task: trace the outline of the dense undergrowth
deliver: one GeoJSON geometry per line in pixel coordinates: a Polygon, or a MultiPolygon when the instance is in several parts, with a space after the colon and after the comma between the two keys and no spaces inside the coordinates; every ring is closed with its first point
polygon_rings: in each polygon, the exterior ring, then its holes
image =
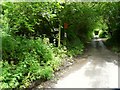
{"type": "Polygon", "coordinates": [[[50,79],[54,76],[54,72],[57,71],[62,64],[64,58],[67,57],[67,58],[75,56],[77,54],[81,54],[83,50],[83,43],[79,41],[77,41],[73,42],[77,45],[72,46],[67,47],[62,45],[59,47],[54,47],[56,46],[52,43],[54,42],[50,43],[55,37],[54,34],[51,34],[56,26],[56,13],[60,11],[61,7],[59,3],[31,3],[26,3],[22,2],[24,3],[13,3],[15,4],[9,3],[5,3],[3,4],[3,8],[1,18],[0,20],[2,25],[1,29],[2,37],[1,36],[0,38],[2,38],[2,59],[0,62],[0,68],[2,68],[2,72],[0,76],[0,81],[1,88],[25,88],[29,87],[32,82],[39,79],[43,81],[46,80],[50,79]],[[44,33],[48,37],[42,37],[44,33]],[[49,38],[50,42],[46,39],[49,38]],[[27,9],[31,7],[31,10],[27,9]],[[54,9],[56,6],[55,11],[54,9]],[[53,10],[55,13],[54,15],[53,10]],[[24,8],[27,7],[26,9],[24,8]],[[25,13],[28,12],[30,13],[25,13]],[[33,18],[35,19],[30,19],[33,18]]]}
{"type": "Polygon", "coordinates": [[[1,87],[4,88],[23,88],[29,87],[30,83],[38,79],[45,80],[51,79],[53,76],[54,71],[55,71],[58,69],[62,62],[62,59],[66,57],[67,56],[72,56],[76,54],[78,54],[82,52],[83,47],[82,44],[80,49],[80,47],[73,50],[73,49],[69,51],[64,47],[58,47],[60,48],[55,47],[51,44],[45,44],[42,39],[36,37],[35,39],[31,38],[32,39],[27,39],[26,37],[14,36],[14,37],[4,32],[2,34],[2,61],[0,61],[0,67],[2,68],[2,72],[0,78],[1,82],[2,80],[1,87]]]}
{"type": "Polygon", "coordinates": [[[108,39],[105,44],[108,48],[108,49],[112,50],[112,51],[120,54],[120,44],[119,40],[115,39],[111,39],[113,38],[109,39],[108,39]]]}

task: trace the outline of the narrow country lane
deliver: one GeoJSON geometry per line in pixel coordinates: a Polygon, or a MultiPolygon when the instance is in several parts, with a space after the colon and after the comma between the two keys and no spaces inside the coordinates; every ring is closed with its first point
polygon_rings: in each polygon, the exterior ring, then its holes
{"type": "Polygon", "coordinates": [[[86,63],[85,64],[81,66],[80,63],[76,65],[78,66],[72,67],[77,69],[72,69],[72,71],[68,74],[58,80],[56,84],[55,83],[54,88],[118,88],[118,56],[116,55],[112,52],[108,50],[105,46],[102,41],[102,39],[94,39],[91,43],[87,53],[86,63]]]}
{"type": "Polygon", "coordinates": [[[102,0],[102,2],[99,0],[51,0],[36,2],[30,1],[32,2],[25,2],[22,0],[9,0],[9,2],[5,2],[8,0],[1,0],[0,4],[2,8],[1,13],[0,19],[1,23],[0,29],[1,33],[0,38],[0,58],[1,56],[0,65],[1,70],[0,81],[0,89],[21,89],[30,90],[53,89],[72,88],[70,89],[79,88],[87,88],[84,90],[91,88],[91,90],[98,90],[95,88],[107,88],[115,90],[120,88],[118,75],[120,72],[120,61],[120,5],[119,0],[102,0]]]}

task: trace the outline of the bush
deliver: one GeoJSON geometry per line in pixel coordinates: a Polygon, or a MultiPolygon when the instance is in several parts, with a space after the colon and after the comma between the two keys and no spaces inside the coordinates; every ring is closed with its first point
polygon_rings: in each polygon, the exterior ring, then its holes
{"type": "Polygon", "coordinates": [[[105,43],[108,48],[115,52],[119,53],[120,51],[120,46],[119,48],[120,45],[118,41],[115,39],[111,38],[107,40],[106,43],[105,43]]]}
{"type": "Polygon", "coordinates": [[[3,69],[2,75],[1,75],[0,79],[2,82],[1,87],[4,88],[9,88],[24,87],[28,87],[32,81],[37,80],[35,79],[40,79],[40,78],[44,80],[50,79],[53,75],[54,70],[56,70],[60,64],[62,55],[61,51],[55,51],[58,49],[54,47],[49,45],[44,44],[40,38],[34,39],[27,39],[24,37],[13,37],[9,35],[4,34],[2,40],[2,44],[3,48],[2,53],[3,51],[3,57],[1,62],[1,66],[3,69]]]}
{"type": "Polygon", "coordinates": [[[82,54],[84,47],[83,43],[78,39],[77,38],[74,42],[68,45],[68,51],[67,55],[71,56],[75,56],[81,54],[82,54]]]}

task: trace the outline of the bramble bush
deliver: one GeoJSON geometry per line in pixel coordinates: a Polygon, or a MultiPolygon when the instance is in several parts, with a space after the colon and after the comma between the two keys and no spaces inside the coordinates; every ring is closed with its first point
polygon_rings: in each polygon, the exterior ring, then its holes
{"type": "Polygon", "coordinates": [[[2,59],[1,64],[2,70],[2,74],[0,78],[1,82],[2,80],[1,87],[4,88],[9,88],[24,87],[28,87],[32,81],[36,80],[42,78],[40,79],[46,80],[52,78],[54,70],[56,70],[60,64],[61,60],[60,56],[61,57],[65,56],[61,54],[64,54],[59,51],[60,50],[56,51],[58,47],[54,47],[51,45],[44,44],[40,38],[32,39],[28,39],[24,37],[16,36],[18,37],[12,37],[14,36],[4,34],[2,37],[2,59]]]}

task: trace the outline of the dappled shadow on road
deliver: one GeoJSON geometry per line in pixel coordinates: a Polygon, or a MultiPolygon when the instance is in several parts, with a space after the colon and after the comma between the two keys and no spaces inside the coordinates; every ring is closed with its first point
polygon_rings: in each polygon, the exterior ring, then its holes
{"type": "MultiPolygon", "coordinates": [[[[91,42],[91,46],[88,52],[88,55],[93,57],[90,57],[94,60],[98,60],[96,61],[99,62],[99,63],[103,61],[104,62],[108,61],[106,62],[112,62],[116,64],[118,64],[118,56],[114,53],[107,49],[103,42],[103,39],[95,39],[91,42]],[[93,43],[94,43],[94,44],[93,45],[93,43]]],[[[89,60],[89,57],[88,58],[89,60]]]]}
{"type": "Polygon", "coordinates": [[[112,52],[108,50],[105,46],[102,41],[102,39],[98,39],[96,40],[94,39],[91,44],[92,46],[89,51],[88,54],[89,58],[88,56],[88,61],[90,61],[90,63],[88,67],[87,69],[86,67],[85,75],[90,78],[91,78],[91,81],[90,82],[93,88],[94,87],[96,88],[101,87],[105,88],[112,87],[117,87],[118,85],[118,56],[116,55],[112,52]]]}
{"type": "Polygon", "coordinates": [[[81,67],[77,68],[78,69],[69,74],[65,77],[59,80],[58,81],[56,85],[55,83],[55,87],[58,88],[117,88],[118,86],[118,56],[112,52],[110,51],[105,47],[103,42],[101,41],[104,39],[93,39],[93,41],[91,43],[87,53],[86,54],[87,56],[86,61],[87,63],[81,67]]]}

